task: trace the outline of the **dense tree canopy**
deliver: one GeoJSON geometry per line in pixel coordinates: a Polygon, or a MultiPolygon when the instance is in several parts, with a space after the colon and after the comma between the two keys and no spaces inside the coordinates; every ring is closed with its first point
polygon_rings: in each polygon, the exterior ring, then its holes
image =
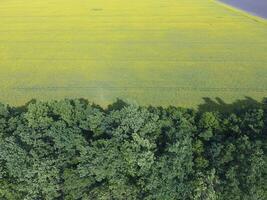
{"type": "Polygon", "coordinates": [[[156,107],[142,107],[118,102],[105,109],[84,100],[64,100],[46,102],[34,101],[23,107],[11,107],[0,103],[0,199],[7,200],[16,200],[21,199],[30,200],[49,199],[86,200],[90,199],[109,200],[115,199],[182,200],[267,200],[267,164],[266,159],[267,113],[263,103],[256,107],[248,106],[231,112],[213,111],[204,111],[171,107],[166,108],[156,107]]]}

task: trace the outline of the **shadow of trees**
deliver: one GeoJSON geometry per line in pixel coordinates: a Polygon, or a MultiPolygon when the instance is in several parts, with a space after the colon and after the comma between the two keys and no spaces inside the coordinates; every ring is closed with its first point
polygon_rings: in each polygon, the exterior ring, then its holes
{"type": "Polygon", "coordinates": [[[35,103],[38,101],[35,99],[31,99],[31,100],[27,102],[23,105],[22,105],[15,107],[14,106],[10,107],[10,112],[14,115],[22,113],[27,111],[29,105],[33,103],[35,103]]]}
{"type": "Polygon", "coordinates": [[[117,98],[115,102],[109,105],[108,104],[107,111],[120,110],[126,106],[129,105],[127,102],[123,100],[124,99],[117,98]]]}
{"type": "MultiPolygon", "coordinates": [[[[215,112],[217,111],[221,113],[241,113],[248,110],[253,109],[257,109],[261,108],[267,111],[267,98],[265,98],[261,101],[256,100],[250,97],[246,96],[245,98],[236,100],[236,101],[230,103],[226,103],[222,98],[218,97],[215,98],[205,97],[202,99],[205,101],[197,106],[197,111],[201,113],[206,112],[215,112]]],[[[121,109],[130,104],[121,99],[117,98],[115,102],[111,104],[107,107],[107,111],[117,110],[121,110],[121,109]]],[[[151,106],[151,105],[147,107],[150,108],[164,109],[160,106],[151,106]]],[[[180,108],[179,104],[176,106],[170,105],[167,107],[176,107],[180,108]]]]}
{"type": "Polygon", "coordinates": [[[217,97],[214,99],[207,97],[203,97],[204,103],[200,104],[198,107],[198,111],[201,112],[206,112],[217,111],[223,113],[228,113],[232,112],[239,113],[245,110],[250,109],[266,108],[267,99],[266,98],[261,102],[258,101],[250,97],[246,97],[243,99],[239,99],[231,103],[227,103],[222,99],[218,97],[217,97]]]}
{"type": "MultiPolygon", "coordinates": [[[[258,101],[250,97],[247,96],[243,99],[239,99],[235,101],[230,103],[226,103],[222,98],[218,97],[215,98],[205,97],[203,99],[204,102],[198,105],[197,107],[197,111],[201,113],[206,112],[215,112],[217,111],[221,113],[239,113],[245,110],[250,109],[257,109],[261,108],[267,111],[267,98],[265,98],[261,101],[258,101]]],[[[92,102],[92,106],[101,110],[106,110],[107,112],[115,110],[120,110],[126,106],[130,104],[123,100],[124,99],[117,98],[116,101],[107,106],[107,108],[105,109],[99,105],[92,102]]],[[[28,105],[32,103],[36,103],[37,99],[32,99],[32,100],[28,102],[24,105],[16,107],[11,107],[11,111],[15,113],[19,113],[24,112],[27,110],[28,105]]],[[[86,105],[90,103],[87,99],[80,98],[78,100],[86,105]]],[[[162,106],[151,106],[151,105],[147,107],[150,108],[164,109],[163,108],[162,106]]],[[[173,106],[174,105],[169,105],[169,107],[173,107],[173,106]]],[[[174,107],[181,107],[178,105],[174,107]]]]}

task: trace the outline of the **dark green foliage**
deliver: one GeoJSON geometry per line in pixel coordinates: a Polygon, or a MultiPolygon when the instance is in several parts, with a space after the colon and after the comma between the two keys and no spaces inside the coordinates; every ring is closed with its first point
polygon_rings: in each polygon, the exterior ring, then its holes
{"type": "Polygon", "coordinates": [[[263,105],[255,107],[250,106],[224,113],[220,110],[198,111],[173,107],[166,108],[144,107],[129,105],[120,100],[106,109],[100,107],[83,100],[63,100],[59,101],[44,102],[34,101],[24,107],[14,108],[0,104],[0,199],[7,200],[16,200],[20,199],[33,200],[58,200],[62,199],[75,200],[86,200],[90,199],[111,200],[115,199],[182,200],[267,200],[267,190],[266,135],[267,125],[266,110],[263,105]]]}

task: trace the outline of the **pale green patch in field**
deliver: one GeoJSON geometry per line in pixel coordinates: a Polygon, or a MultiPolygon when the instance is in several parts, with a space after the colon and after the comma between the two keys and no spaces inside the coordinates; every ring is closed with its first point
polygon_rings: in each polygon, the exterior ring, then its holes
{"type": "Polygon", "coordinates": [[[33,98],[45,99],[71,97],[83,97],[104,105],[111,102],[118,97],[136,101],[141,104],[194,106],[200,103],[203,97],[220,97],[225,100],[229,101],[247,96],[259,99],[267,95],[267,25],[266,21],[254,18],[235,11],[209,0],[61,0],[2,0],[0,6],[0,101],[16,104],[21,104],[33,98]]]}

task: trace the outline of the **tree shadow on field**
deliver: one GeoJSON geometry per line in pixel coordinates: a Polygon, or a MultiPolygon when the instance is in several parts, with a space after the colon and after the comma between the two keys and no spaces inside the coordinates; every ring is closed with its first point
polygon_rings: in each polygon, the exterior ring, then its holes
{"type": "Polygon", "coordinates": [[[239,113],[247,109],[253,109],[266,108],[267,99],[266,98],[261,102],[258,101],[250,97],[245,97],[244,99],[240,99],[235,101],[231,103],[227,103],[221,99],[222,98],[217,97],[214,99],[207,97],[203,97],[204,103],[199,105],[198,108],[199,112],[208,112],[217,111],[223,113],[230,113],[232,112],[239,113]]]}
{"type": "Polygon", "coordinates": [[[36,103],[38,101],[36,99],[32,99],[23,105],[15,107],[12,107],[11,110],[13,114],[26,112],[28,108],[29,105],[32,104],[36,103]]]}
{"type": "Polygon", "coordinates": [[[123,100],[119,98],[117,98],[115,102],[109,105],[108,104],[107,111],[109,111],[120,110],[125,107],[129,105],[128,103],[123,100]]]}
{"type": "Polygon", "coordinates": [[[79,98],[77,99],[79,102],[80,103],[85,106],[85,107],[89,105],[93,108],[97,109],[101,111],[104,111],[104,109],[99,105],[94,102],[90,102],[88,99],[84,98],[79,98]]]}

